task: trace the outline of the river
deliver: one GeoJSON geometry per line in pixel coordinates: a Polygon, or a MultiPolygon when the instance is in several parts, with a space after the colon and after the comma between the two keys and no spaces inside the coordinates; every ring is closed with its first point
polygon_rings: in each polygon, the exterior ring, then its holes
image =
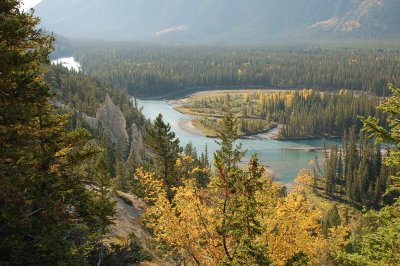
{"type": "MultiPolygon", "coordinates": [[[[247,150],[246,158],[249,158],[253,153],[257,153],[261,163],[268,166],[274,172],[275,180],[285,183],[289,183],[293,182],[298,172],[303,169],[310,169],[309,162],[317,158],[321,158],[322,151],[313,151],[312,149],[316,147],[321,147],[324,145],[321,139],[287,141],[273,140],[254,140],[242,139],[241,141],[243,150],[247,150]]],[[[171,125],[171,130],[175,132],[176,136],[180,139],[181,146],[185,146],[187,143],[191,142],[197,150],[199,155],[205,149],[205,145],[207,144],[209,156],[212,160],[212,155],[219,147],[215,139],[204,137],[206,136],[197,135],[184,131],[179,125],[192,118],[190,116],[178,112],[170,105],[166,101],[156,100],[138,100],[139,107],[143,107],[142,113],[148,118],[152,120],[160,113],[163,115],[164,121],[171,125]]],[[[327,147],[334,143],[339,144],[339,141],[329,140],[324,140],[327,147]]]]}

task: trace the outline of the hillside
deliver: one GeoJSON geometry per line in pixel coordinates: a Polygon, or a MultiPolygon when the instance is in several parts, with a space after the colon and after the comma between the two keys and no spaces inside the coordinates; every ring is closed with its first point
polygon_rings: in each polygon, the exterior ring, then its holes
{"type": "Polygon", "coordinates": [[[238,0],[233,2],[226,0],[155,0],[151,1],[141,0],[132,1],[120,0],[113,1],[97,0],[82,1],[44,0],[36,6],[36,14],[42,18],[42,23],[47,29],[68,37],[90,38],[120,40],[175,41],[207,42],[234,41],[242,42],[255,41],[276,41],[290,39],[353,37],[381,38],[397,36],[400,32],[398,25],[400,20],[397,14],[400,9],[400,3],[395,0],[355,0],[351,1],[337,0],[272,0],[268,1],[260,0],[238,0]]]}

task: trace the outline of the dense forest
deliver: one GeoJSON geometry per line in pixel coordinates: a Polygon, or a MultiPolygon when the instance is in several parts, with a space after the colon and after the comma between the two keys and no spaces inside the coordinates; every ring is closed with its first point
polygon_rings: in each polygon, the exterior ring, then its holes
{"type": "Polygon", "coordinates": [[[363,124],[357,117],[370,115],[378,117],[385,122],[383,114],[375,109],[381,98],[345,90],[335,93],[319,92],[312,89],[308,90],[287,90],[277,91],[233,92],[227,93],[223,92],[211,93],[205,95],[193,96],[187,99],[176,109],[181,112],[197,116],[194,124],[201,128],[208,136],[215,136],[218,128],[218,123],[226,110],[226,103],[230,104],[230,109],[238,118],[240,135],[249,135],[267,131],[274,127],[280,128],[276,138],[285,139],[325,137],[341,137],[345,130],[354,126],[358,133],[363,124]]]}
{"type": "Polygon", "coordinates": [[[361,118],[363,129],[376,143],[362,135],[357,146],[355,129],[345,133],[343,146],[326,150],[325,168],[318,172],[301,171],[290,192],[285,185],[274,182],[254,153],[246,165],[242,164],[245,154],[238,141],[240,124],[235,114],[227,107],[220,121],[217,133],[219,148],[210,160],[206,150],[199,155],[191,144],[181,148],[179,139],[160,115],[153,121],[146,120],[119,83],[108,83],[82,73],[70,72],[58,66],[49,66],[48,58],[55,39],[38,27],[39,19],[32,14],[20,11],[18,0],[7,0],[0,3],[0,246],[0,265],[138,265],[142,263],[160,265],[398,265],[400,261],[400,203],[398,197],[400,190],[399,170],[400,166],[400,89],[389,84],[392,94],[379,104],[378,111],[387,115],[380,119],[375,116],[361,118]],[[379,145],[383,142],[392,147],[383,154],[379,145]],[[117,230],[123,233],[116,237],[117,230]]]}
{"type": "Polygon", "coordinates": [[[0,5],[0,83],[1,105],[0,126],[1,137],[0,146],[0,175],[1,179],[0,194],[0,206],[1,210],[0,223],[0,264],[29,265],[52,265],[68,262],[75,265],[96,259],[92,252],[98,251],[101,255],[103,238],[111,221],[114,204],[106,187],[109,180],[108,175],[104,170],[99,142],[90,139],[89,133],[81,128],[74,129],[70,127],[71,114],[49,103],[54,94],[43,78],[44,67],[48,62],[48,56],[52,48],[53,37],[44,34],[43,30],[36,28],[39,19],[18,10],[19,1],[3,1],[0,5]],[[76,252],[80,245],[86,245],[88,252],[86,257],[81,256],[81,252],[76,252]]]}
{"type": "Polygon", "coordinates": [[[109,83],[101,82],[98,80],[82,73],[76,73],[60,66],[56,66],[52,65],[47,67],[44,76],[46,81],[56,95],[56,100],[64,105],[64,108],[66,108],[74,113],[74,118],[79,118],[78,113],[84,113],[90,116],[96,116],[97,109],[100,107],[107,95],[109,95],[113,101],[114,104],[120,108],[126,120],[128,131],[132,124],[135,124],[142,128],[145,123],[145,119],[138,109],[134,105],[129,95],[122,89],[109,83]]]}
{"type": "Polygon", "coordinates": [[[342,147],[335,145],[331,146],[329,150],[324,150],[324,159],[325,163],[323,173],[319,173],[315,171],[313,184],[314,192],[322,191],[325,196],[348,202],[359,208],[379,208],[382,206],[393,203],[398,196],[398,192],[394,191],[388,192],[387,188],[391,186],[392,180],[389,178],[397,173],[399,169],[392,166],[388,166],[383,163],[383,151],[390,157],[390,146],[386,149],[382,149],[380,144],[372,142],[368,140],[365,133],[361,133],[360,139],[358,139],[354,126],[351,130],[345,132],[343,138],[342,147]],[[322,177],[318,174],[322,174],[322,177]]]}
{"type": "Polygon", "coordinates": [[[335,91],[342,89],[357,90],[378,95],[384,95],[386,86],[389,82],[400,83],[400,70],[399,66],[400,52],[397,46],[388,46],[384,48],[338,48],[326,46],[329,48],[309,47],[302,48],[290,47],[284,48],[274,47],[206,46],[187,46],[183,45],[169,46],[146,44],[103,42],[80,42],[70,45],[76,59],[81,63],[86,73],[126,88],[131,95],[140,96],[156,96],[179,92],[187,93],[189,91],[220,87],[239,88],[251,86],[273,88],[313,88],[322,90],[335,91]]]}

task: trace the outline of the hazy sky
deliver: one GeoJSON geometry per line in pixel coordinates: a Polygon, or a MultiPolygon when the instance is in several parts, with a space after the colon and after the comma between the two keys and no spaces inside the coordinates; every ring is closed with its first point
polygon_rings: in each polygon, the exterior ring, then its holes
{"type": "Polygon", "coordinates": [[[33,7],[39,3],[40,2],[42,1],[40,0],[22,0],[23,4],[22,8],[25,10],[27,10],[33,7]]]}

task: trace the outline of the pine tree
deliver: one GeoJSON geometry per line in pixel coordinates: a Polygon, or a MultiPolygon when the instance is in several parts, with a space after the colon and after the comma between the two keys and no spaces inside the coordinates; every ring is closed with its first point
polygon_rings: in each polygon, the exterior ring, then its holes
{"type": "Polygon", "coordinates": [[[325,215],[322,222],[322,231],[325,238],[327,238],[329,234],[329,229],[340,225],[342,223],[341,222],[337,206],[337,204],[334,204],[333,207],[331,207],[325,215]]]}
{"type": "MultiPolygon", "coordinates": [[[[119,152],[117,152],[115,161],[116,161],[115,167],[116,171],[116,175],[114,179],[114,185],[115,189],[127,192],[129,188],[129,184],[128,169],[126,165],[123,161],[119,152]]],[[[134,166],[129,166],[132,167],[134,166]]]]}
{"type": "Polygon", "coordinates": [[[338,156],[338,148],[336,145],[332,145],[330,150],[330,154],[328,157],[328,153],[325,149],[325,193],[329,196],[334,196],[335,189],[337,180],[338,156]]]}
{"type": "Polygon", "coordinates": [[[201,155],[200,160],[200,165],[203,167],[207,167],[211,168],[211,167],[208,157],[208,147],[206,142],[205,147],[205,148],[201,155]]]}
{"type": "Polygon", "coordinates": [[[257,158],[253,156],[250,162],[249,171],[247,174],[240,169],[238,164],[246,152],[241,151],[241,144],[235,145],[235,142],[238,138],[238,127],[237,120],[230,110],[230,106],[226,105],[227,112],[221,122],[220,129],[218,133],[220,148],[214,155],[215,175],[215,180],[220,198],[221,210],[221,222],[217,226],[217,231],[221,238],[227,265],[241,264],[250,261],[255,264],[262,265],[268,264],[269,261],[266,255],[266,247],[262,245],[255,245],[253,240],[260,234],[260,225],[256,218],[258,203],[255,198],[256,193],[263,188],[262,178],[263,168],[259,166],[257,158]]]}
{"type": "MultiPolygon", "coordinates": [[[[385,130],[385,128],[381,125],[382,121],[375,117],[368,117],[368,119],[361,119],[364,123],[365,130],[371,134],[379,142],[385,141],[389,143],[394,143],[397,149],[392,151],[389,156],[385,159],[385,163],[396,167],[400,167],[400,153],[398,150],[398,146],[400,142],[400,138],[398,133],[400,129],[400,121],[397,119],[400,115],[400,89],[396,87],[389,83],[389,88],[392,92],[393,96],[383,103],[379,105],[378,109],[384,112],[389,114],[388,121],[390,130],[385,130]]],[[[391,182],[392,184],[388,192],[400,191],[400,178],[396,176],[391,178],[391,182]]]]}
{"type": "Polygon", "coordinates": [[[260,210],[260,203],[257,199],[257,195],[264,187],[267,182],[263,177],[265,169],[259,163],[255,153],[251,158],[249,163],[248,170],[239,177],[235,185],[237,193],[232,198],[232,231],[231,233],[236,245],[235,250],[236,254],[233,254],[234,263],[243,265],[246,264],[265,265],[269,264],[269,259],[267,253],[267,245],[263,243],[256,243],[256,239],[262,232],[262,230],[258,215],[258,211],[260,210]]]}
{"type": "Polygon", "coordinates": [[[355,196],[357,190],[355,172],[356,174],[356,167],[358,164],[358,159],[359,161],[356,143],[356,136],[354,127],[350,130],[349,134],[349,138],[347,141],[348,145],[346,153],[346,162],[345,167],[346,165],[346,177],[345,175],[346,181],[346,195],[348,200],[351,201],[355,200],[356,196],[356,194],[355,196]]]}
{"type": "Polygon", "coordinates": [[[109,231],[109,227],[113,222],[113,216],[115,212],[114,207],[115,209],[116,202],[112,200],[111,190],[112,178],[109,173],[105,157],[104,151],[103,153],[86,165],[87,171],[87,182],[90,186],[86,193],[86,197],[80,203],[84,206],[82,214],[87,217],[87,223],[89,231],[88,237],[92,243],[86,244],[89,249],[91,249],[91,253],[89,257],[91,264],[101,265],[105,258],[107,246],[103,242],[107,238],[109,231]]]}
{"type": "Polygon", "coordinates": [[[232,221],[232,217],[230,215],[230,203],[232,195],[236,192],[234,187],[236,180],[242,173],[238,166],[237,166],[244,154],[241,150],[241,145],[239,144],[234,149],[234,144],[238,137],[238,127],[236,119],[232,113],[227,112],[221,122],[218,134],[220,141],[218,143],[221,147],[214,155],[214,163],[216,171],[215,175],[218,181],[218,186],[221,190],[222,204],[222,220],[218,230],[221,236],[225,254],[228,261],[233,261],[233,255],[228,244],[229,232],[232,229],[228,227],[232,221]]]}
{"type": "Polygon", "coordinates": [[[86,130],[80,129],[68,131],[71,115],[49,104],[52,93],[43,78],[44,65],[48,62],[48,56],[52,49],[53,37],[45,34],[43,30],[37,27],[39,20],[31,14],[19,10],[20,1],[12,0],[0,1],[0,155],[0,264],[31,265],[55,265],[62,264],[79,265],[85,263],[85,254],[83,250],[91,230],[89,209],[91,197],[85,186],[86,181],[79,167],[86,159],[99,152],[98,148],[87,142],[89,135],[86,130]]]}
{"type": "Polygon", "coordinates": [[[337,182],[339,186],[339,194],[341,194],[340,187],[344,185],[343,174],[344,171],[343,166],[343,158],[342,149],[339,149],[339,152],[337,166],[337,182]]]}
{"type": "MultiPolygon", "coordinates": [[[[378,211],[371,211],[365,214],[359,234],[349,239],[347,251],[340,251],[336,254],[337,262],[343,265],[398,265],[400,262],[400,253],[397,251],[400,244],[400,202],[398,198],[393,204],[385,207],[378,211]]],[[[400,138],[399,134],[400,128],[400,121],[397,119],[400,114],[400,89],[397,88],[390,84],[389,87],[394,95],[379,105],[378,109],[390,114],[388,120],[390,127],[388,130],[381,126],[379,119],[375,117],[362,118],[364,125],[364,130],[369,133],[379,142],[386,141],[395,145],[396,149],[384,158],[384,163],[389,167],[400,167],[400,151],[399,153],[400,138]]],[[[399,171],[391,177],[392,180],[386,194],[396,193],[400,192],[399,171]]],[[[382,179],[378,179],[378,184],[375,188],[382,189],[382,179]]],[[[381,175],[386,171],[382,168],[381,175]]]]}
{"type": "Polygon", "coordinates": [[[175,133],[171,131],[171,126],[164,123],[162,115],[160,113],[157,118],[154,120],[153,125],[146,127],[146,132],[144,140],[145,144],[152,154],[154,156],[153,163],[150,167],[154,169],[164,184],[169,198],[171,199],[174,195],[172,188],[178,186],[181,182],[181,181],[176,173],[175,164],[181,149],[179,145],[179,139],[175,137],[175,133]]]}

